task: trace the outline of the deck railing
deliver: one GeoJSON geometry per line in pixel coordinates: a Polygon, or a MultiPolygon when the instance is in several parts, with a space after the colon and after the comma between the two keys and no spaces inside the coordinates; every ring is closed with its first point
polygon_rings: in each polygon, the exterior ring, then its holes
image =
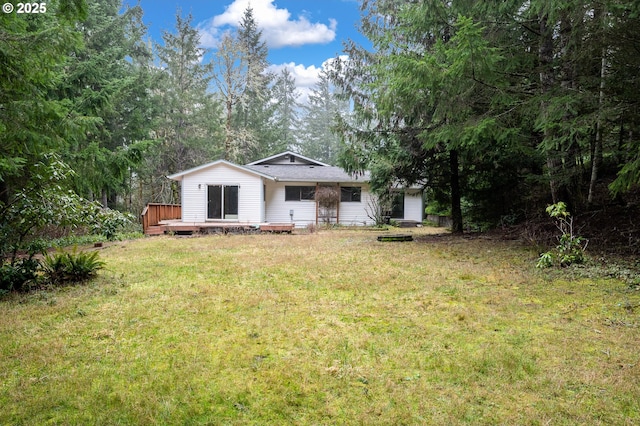
{"type": "Polygon", "coordinates": [[[158,225],[161,220],[181,219],[181,205],[154,203],[148,203],[141,214],[141,217],[144,233],[149,227],[158,225]]]}

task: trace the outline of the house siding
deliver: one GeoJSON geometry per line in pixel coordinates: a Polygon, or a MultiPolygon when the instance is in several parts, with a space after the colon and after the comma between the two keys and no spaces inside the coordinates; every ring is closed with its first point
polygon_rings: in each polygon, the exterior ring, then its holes
{"type": "MultiPolygon", "coordinates": [[[[266,221],[274,223],[290,223],[292,219],[289,213],[293,210],[293,223],[298,227],[305,227],[316,222],[316,202],[311,200],[291,201],[285,201],[285,186],[309,186],[315,184],[308,182],[279,182],[267,184],[266,195],[267,202],[266,221]]],[[[368,217],[366,209],[372,196],[368,189],[368,186],[360,184],[358,185],[344,183],[342,186],[358,186],[362,187],[361,202],[341,202],[339,208],[339,223],[347,225],[356,225],[373,224],[373,221],[368,217]]]]}
{"type": "Polygon", "coordinates": [[[346,225],[371,225],[375,222],[370,218],[368,216],[367,210],[371,204],[371,200],[374,196],[370,193],[367,185],[357,184],[345,183],[340,186],[354,186],[362,188],[361,195],[361,202],[341,202],[339,208],[339,223],[346,225]]]}
{"type": "Polygon", "coordinates": [[[293,223],[298,227],[305,227],[310,224],[315,224],[316,216],[316,202],[311,200],[291,201],[285,201],[285,186],[315,186],[315,183],[303,182],[289,182],[283,183],[279,182],[275,183],[267,184],[266,191],[266,203],[267,207],[266,216],[266,221],[273,223],[288,223],[292,222],[289,212],[293,209],[293,223]]]}
{"type": "Polygon", "coordinates": [[[424,205],[422,195],[422,191],[418,190],[406,190],[404,198],[404,219],[422,222],[424,217],[423,213],[424,209],[424,205]]]}
{"type": "Polygon", "coordinates": [[[224,164],[219,164],[184,176],[182,180],[182,222],[205,222],[207,218],[207,185],[238,185],[238,219],[233,221],[253,223],[260,223],[263,219],[264,204],[262,200],[263,182],[262,178],[224,164]]]}

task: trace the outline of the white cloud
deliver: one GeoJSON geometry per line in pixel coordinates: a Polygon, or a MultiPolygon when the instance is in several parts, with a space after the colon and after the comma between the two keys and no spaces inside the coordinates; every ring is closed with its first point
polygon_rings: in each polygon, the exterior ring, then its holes
{"type": "Polygon", "coordinates": [[[234,0],[226,9],[223,14],[216,16],[198,26],[201,36],[201,44],[206,47],[215,48],[221,29],[226,26],[237,27],[244,14],[245,10],[250,6],[253,10],[254,17],[269,48],[276,48],[290,46],[300,46],[308,44],[325,44],[334,40],[336,36],[337,21],[331,18],[328,24],[310,22],[303,14],[293,18],[287,9],[278,9],[273,0],[234,0]]]}

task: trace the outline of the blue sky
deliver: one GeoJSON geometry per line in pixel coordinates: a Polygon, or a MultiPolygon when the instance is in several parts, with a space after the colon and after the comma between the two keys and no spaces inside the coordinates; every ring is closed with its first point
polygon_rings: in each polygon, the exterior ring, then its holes
{"type": "MultiPolygon", "coordinates": [[[[161,43],[161,30],[174,31],[176,11],[180,8],[184,17],[190,12],[193,17],[193,24],[200,30],[202,47],[214,48],[218,39],[224,31],[235,28],[248,4],[254,9],[254,16],[269,48],[269,59],[272,71],[279,72],[283,67],[287,67],[295,77],[299,91],[304,99],[314,83],[324,62],[343,53],[343,41],[350,39],[360,42],[367,42],[357,31],[360,18],[359,4],[358,0],[140,0],[140,4],[144,11],[144,20],[151,38],[161,43]]],[[[131,4],[135,4],[136,0],[127,0],[131,4]]]]}

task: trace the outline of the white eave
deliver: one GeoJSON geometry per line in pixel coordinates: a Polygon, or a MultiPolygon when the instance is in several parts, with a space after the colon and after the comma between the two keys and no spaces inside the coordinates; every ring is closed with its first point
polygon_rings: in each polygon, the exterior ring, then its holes
{"type": "Polygon", "coordinates": [[[203,165],[170,175],[166,176],[168,178],[172,180],[178,181],[182,180],[184,176],[221,164],[252,174],[271,180],[275,181],[277,179],[275,177],[270,175],[235,164],[225,160],[220,159],[203,165]]]}
{"type": "Polygon", "coordinates": [[[331,167],[331,165],[312,159],[291,151],[286,151],[281,153],[273,155],[269,157],[257,160],[253,162],[247,164],[247,166],[262,165],[262,163],[267,163],[275,159],[280,158],[288,158],[291,156],[295,157],[309,163],[311,165],[322,166],[327,167],[331,167]]]}

